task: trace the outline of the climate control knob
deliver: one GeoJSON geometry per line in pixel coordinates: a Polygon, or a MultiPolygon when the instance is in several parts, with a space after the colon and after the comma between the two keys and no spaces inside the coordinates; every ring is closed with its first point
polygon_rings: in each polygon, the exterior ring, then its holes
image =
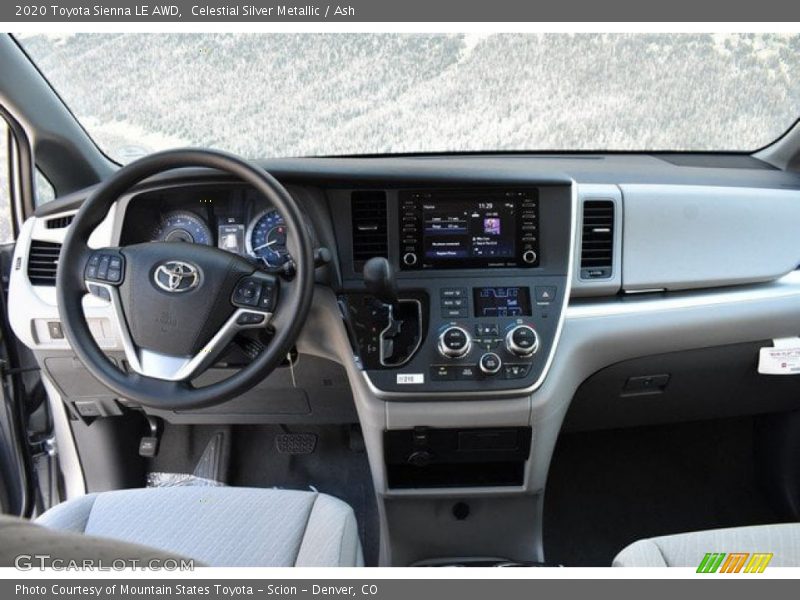
{"type": "Polygon", "coordinates": [[[450,326],[440,334],[438,342],[438,350],[445,358],[460,358],[465,356],[470,352],[472,345],[472,340],[468,332],[463,328],[456,326],[450,326]]]}
{"type": "Polygon", "coordinates": [[[479,367],[482,373],[489,375],[494,375],[498,373],[502,366],[502,362],[499,356],[491,351],[482,355],[479,360],[479,367]]]}
{"type": "Polygon", "coordinates": [[[508,331],[505,340],[505,344],[508,351],[516,356],[525,357],[533,355],[538,350],[539,344],[539,339],[535,330],[530,325],[518,325],[508,331]]]}

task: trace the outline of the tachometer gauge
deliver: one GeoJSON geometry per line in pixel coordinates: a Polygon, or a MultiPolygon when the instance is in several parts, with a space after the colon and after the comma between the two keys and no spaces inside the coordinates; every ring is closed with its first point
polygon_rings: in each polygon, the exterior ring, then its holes
{"type": "Polygon", "coordinates": [[[165,215],[154,231],[150,241],[181,242],[194,243],[204,245],[213,245],[212,233],[209,227],[199,216],[189,212],[172,212],[165,215]]]}
{"type": "Polygon", "coordinates": [[[259,214],[249,226],[246,236],[246,247],[249,254],[264,261],[269,267],[280,267],[290,259],[286,246],[287,227],[282,216],[274,208],[259,214]]]}

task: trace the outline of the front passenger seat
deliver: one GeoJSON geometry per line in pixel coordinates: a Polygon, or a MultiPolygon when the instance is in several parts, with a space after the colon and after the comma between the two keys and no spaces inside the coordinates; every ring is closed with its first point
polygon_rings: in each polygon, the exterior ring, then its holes
{"type": "Polygon", "coordinates": [[[47,527],[138,544],[194,559],[209,566],[363,566],[363,559],[355,516],[350,506],[330,496],[313,492],[269,489],[199,486],[123,490],[87,495],[57,505],[40,516],[37,522],[47,527]]]}
{"type": "Polygon", "coordinates": [[[613,567],[699,567],[707,553],[772,553],[773,557],[769,563],[770,567],[800,567],[800,523],[781,524],[710,530],[651,538],[637,541],[623,549],[613,561],[613,567]]]}

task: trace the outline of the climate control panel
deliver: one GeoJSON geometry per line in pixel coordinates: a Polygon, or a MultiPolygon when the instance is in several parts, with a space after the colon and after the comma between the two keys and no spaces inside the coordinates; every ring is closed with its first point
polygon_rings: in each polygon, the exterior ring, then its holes
{"type": "Polygon", "coordinates": [[[565,277],[522,277],[493,278],[491,286],[483,285],[484,279],[459,280],[459,285],[449,285],[446,279],[437,285],[428,283],[424,288],[427,299],[426,335],[412,358],[399,368],[366,369],[370,381],[378,390],[392,392],[462,392],[530,389],[542,375],[554,343],[563,307],[566,282],[565,277]]]}
{"type": "Polygon", "coordinates": [[[430,366],[430,377],[433,381],[476,380],[496,377],[502,379],[523,379],[528,375],[533,357],[539,349],[539,337],[533,325],[518,319],[500,319],[495,321],[479,321],[474,324],[473,332],[470,333],[467,326],[456,324],[445,324],[440,328],[437,346],[440,357],[438,363],[430,366]],[[458,359],[468,358],[472,354],[473,361],[466,364],[458,359]],[[474,345],[476,352],[471,353],[474,345]]]}

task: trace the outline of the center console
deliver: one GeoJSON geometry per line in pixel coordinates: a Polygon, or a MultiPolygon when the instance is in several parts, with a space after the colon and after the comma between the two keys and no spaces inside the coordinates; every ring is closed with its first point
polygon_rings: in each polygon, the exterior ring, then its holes
{"type": "Polygon", "coordinates": [[[427,186],[329,191],[340,256],[342,285],[337,296],[353,355],[350,371],[378,498],[383,510],[384,565],[488,563],[542,560],[541,537],[542,494],[531,485],[530,475],[538,459],[534,449],[541,433],[531,418],[532,398],[547,376],[558,341],[571,282],[577,196],[571,180],[503,181],[503,173],[495,173],[491,182],[467,175],[470,180],[428,179],[427,186]]]}
{"type": "MultiPolygon", "coordinates": [[[[394,323],[384,303],[356,289],[339,295],[356,357],[376,395],[403,400],[430,399],[432,394],[461,399],[529,393],[541,384],[552,356],[560,327],[568,287],[572,230],[572,191],[570,185],[544,185],[524,188],[473,188],[387,191],[375,193],[374,202],[385,200],[386,225],[355,220],[349,236],[357,253],[363,231],[373,226],[385,232],[388,268],[393,268],[397,291],[395,313],[421,311],[418,327],[410,321],[394,323]],[[395,336],[404,329],[418,331],[417,339],[404,338],[402,346],[414,351],[388,362],[382,358],[395,349],[395,336]]],[[[359,266],[355,259],[351,265],[357,278],[359,266]]]]}

